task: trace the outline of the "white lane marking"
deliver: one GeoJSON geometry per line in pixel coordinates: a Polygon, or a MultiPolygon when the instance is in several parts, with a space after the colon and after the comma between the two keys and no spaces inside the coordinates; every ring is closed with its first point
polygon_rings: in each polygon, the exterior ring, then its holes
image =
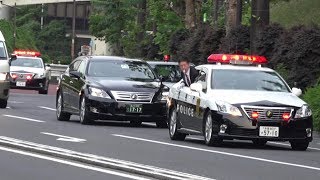
{"type": "Polygon", "coordinates": [[[12,118],[21,119],[29,121],[36,122],[44,123],[45,121],[33,119],[24,117],[16,116],[12,115],[8,115],[4,114],[3,116],[12,118]]]}
{"type": "Polygon", "coordinates": [[[9,103],[16,104],[21,104],[25,102],[13,101],[8,101],[9,103]]]}
{"type": "Polygon", "coordinates": [[[62,135],[51,133],[45,132],[41,132],[41,134],[45,134],[46,135],[58,137],[59,138],[55,140],[61,141],[74,142],[84,142],[87,140],[78,138],[67,136],[62,135]]]}
{"type": "Polygon", "coordinates": [[[156,126],[156,124],[154,123],[149,123],[145,122],[142,124],[152,126],[156,126]]]}
{"type": "MultiPolygon", "coordinates": [[[[276,142],[269,142],[267,143],[274,144],[288,146],[292,146],[289,144],[276,142]]],[[[308,149],[317,150],[319,150],[320,152],[320,148],[308,147],[308,149]]]]}
{"type": "Polygon", "coordinates": [[[140,180],[150,180],[150,179],[137,176],[119,172],[105,169],[91,166],[86,165],[79,163],[69,161],[51,157],[43,155],[27,152],[19,150],[15,150],[10,148],[1,147],[0,145],[0,150],[14,153],[37,158],[55,162],[72,166],[90,170],[99,172],[112,175],[123,177],[131,179],[140,180]]]}
{"type": "Polygon", "coordinates": [[[58,147],[50,146],[21,140],[3,136],[0,136],[0,143],[7,147],[8,144],[14,147],[23,148],[27,150],[32,152],[35,150],[40,153],[48,153],[56,157],[59,157],[73,160],[77,161],[79,160],[82,162],[89,162],[90,165],[93,162],[101,164],[108,165],[105,167],[115,167],[120,169],[118,170],[129,170],[130,172],[147,173],[145,174],[159,175],[163,177],[172,178],[178,180],[213,180],[215,179],[200,176],[181,172],[171,170],[143,164],[140,164],[133,162],[110,158],[96,155],[78,152],[71,150],[58,147]]]}
{"type": "Polygon", "coordinates": [[[135,137],[118,134],[112,134],[113,136],[120,137],[128,139],[132,139],[140,141],[148,142],[158,144],[176,147],[194,150],[219,154],[230,156],[237,157],[254,160],[259,161],[272,163],[276,164],[280,164],[289,166],[298,167],[302,168],[315,170],[320,171],[320,168],[318,167],[309,166],[300,164],[291,163],[273,160],[262,158],[244,155],[231,153],[220,151],[199,148],[190,146],[175,144],[158,141],[135,137]]]}
{"type": "Polygon", "coordinates": [[[6,107],[6,109],[11,109],[11,107],[6,107]]]}
{"type": "Polygon", "coordinates": [[[37,106],[40,108],[53,111],[56,111],[56,109],[48,107],[42,106],[37,106]]]}

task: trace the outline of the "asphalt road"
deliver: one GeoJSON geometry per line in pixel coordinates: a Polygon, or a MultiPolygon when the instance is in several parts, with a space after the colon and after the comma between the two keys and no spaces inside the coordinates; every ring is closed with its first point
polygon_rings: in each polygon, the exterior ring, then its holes
{"type": "MultiPolygon", "coordinates": [[[[269,143],[265,148],[256,148],[248,141],[226,141],[222,147],[206,147],[201,137],[197,136],[188,137],[185,142],[170,141],[167,129],[157,129],[154,124],[147,123],[140,127],[130,127],[127,123],[109,122],[99,122],[89,126],[80,125],[77,116],[72,116],[71,122],[57,122],[55,115],[55,96],[51,95],[19,94],[13,93],[10,98],[8,109],[0,110],[0,136],[13,138],[26,141],[63,148],[79,152],[95,154],[96,155],[148,165],[206,177],[214,179],[242,180],[259,179],[320,179],[320,136],[315,137],[308,150],[304,152],[292,151],[288,143],[269,143]]],[[[123,177],[61,164],[57,165],[57,162],[47,162],[48,160],[36,158],[29,159],[23,155],[4,151],[0,149],[0,174],[8,173],[7,179],[18,179],[24,172],[28,172],[30,179],[49,179],[51,178],[42,178],[53,173],[61,179],[75,179],[80,176],[78,179],[88,179],[86,175],[93,172],[92,179],[115,179],[123,177]],[[49,170],[57,167],[57,174],[49,170]],[[2,168],[7,166],[13,168],[2,168]]]]}

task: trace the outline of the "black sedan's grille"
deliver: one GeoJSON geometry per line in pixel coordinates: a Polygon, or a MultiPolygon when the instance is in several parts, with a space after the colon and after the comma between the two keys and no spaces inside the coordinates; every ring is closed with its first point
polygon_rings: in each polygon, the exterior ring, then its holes
{"type": "Polygon", "coordinates": [[[242,106],[242,108],[248,117],[249,118],[253,117],[252,116],[252,113],[255,112],[259,114],[258,120],[282,120],[283,113],[284,114],[288,114],[292,115],[293,109],[291,108],[275,107],[271,107],[253,106],[242,106]]]}

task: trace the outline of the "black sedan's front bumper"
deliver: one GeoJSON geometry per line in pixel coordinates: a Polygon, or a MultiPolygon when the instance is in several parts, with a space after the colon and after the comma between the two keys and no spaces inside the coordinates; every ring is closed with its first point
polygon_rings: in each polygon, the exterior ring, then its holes
{"type": "Polygon", "coordinates": [[[29,80],[25,79],[11,79],[10,82],[10,88],[13,89],[22,89],[35,90],[39,90],[44,88],[46,84],[47,80],[48,79],[44,78],[35,79],[34,78],[29,80]],[[25,82],[25,86],[17,86],[17,82],[25,82]]]}
{"type": "Polygon", "coordinates": [[[132,121],[137,120],[145,122],[151,122],[166,121],[166,102],[138,103],[140,102],[118,102],[112,99],[106,99],[94,97],[89,95],[86,102],[87,109],[89,110],[91,115],[96,119],[108,120],[127,121],[132,121]],[[126,112],[126,106],[131,104],[137,104],[142,105],[142,113],[130,113],[126,112]]]}
{"type": "Polygon", "coordinates": [[[280,120],[274,121],[267,121],[251,120],[245,117],[234,117],[227,115],[222,115],[222,120],[221,124],[226,125],[227,129],[223,132],[220,131],[218,134],[221,137],[225,139],[234,139],[249,140],[260,139],[270,141],[305,141],[312,142],[312,129],[313,131],[312,117],[305,118],[301,119],[292,119],[289,121],[280,120]],[[279,127],[279,137],[267,137],[259,135],[259,130],[260,126],[279,127]],[[308,135],[307,131],[311,132],[308,135]]]}

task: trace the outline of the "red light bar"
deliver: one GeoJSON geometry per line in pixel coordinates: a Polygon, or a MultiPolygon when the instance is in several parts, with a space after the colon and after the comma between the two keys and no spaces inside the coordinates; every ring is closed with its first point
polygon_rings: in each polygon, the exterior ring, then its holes
{"type": "Polygon", "coordinates": [[[33,51],[21,50],[15,50],[14,53],[15,55],[20,56],[27,56],[40,57],[41,55],[41,53],[37,51],[33,51]]]}
{"type": "Polygon", "coordinates": [[[164,55],[164,61],[168,62],[170,59],[170,55],[164,55]]]}
{"type": "Polygon", "coordinates": [[[213,63],[232,64],[265,64],[267,63],[267,59],[263,56],[244,55],[230,54],[213,54],[208,57],[208,63],[213,63]]]}

